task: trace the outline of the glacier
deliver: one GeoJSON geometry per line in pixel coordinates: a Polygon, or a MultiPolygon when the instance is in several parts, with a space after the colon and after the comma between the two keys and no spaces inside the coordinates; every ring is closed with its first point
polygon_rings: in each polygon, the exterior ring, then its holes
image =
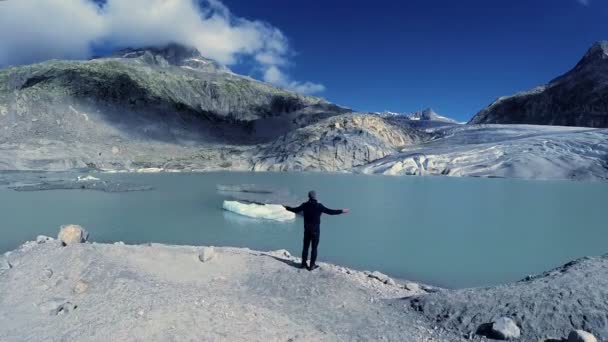
{"type": "Polygon", "coordinates": [[[226,201],[223,202],[223,209],[230,212],[240,215],[252,218],[281,221],[289,221],[295,219],[295,214],[286,210],[282,205],[272,204],[266,204],[262,205],[253,203],[244,203],[236,201],[226,201]]]}
{"type": "Polygon", "coordinates": [[[460,176],[496,177],[531,179],[553,179],[606,180],[608,172],[608,129],[554,126],[518,125],[493,125],[470,125],[441,128],[434,131],[436,138],[428,142],[404,148],[397,153],[356,168],[355,172],[366,174],[401,175],[437,175],[460,176]]]}

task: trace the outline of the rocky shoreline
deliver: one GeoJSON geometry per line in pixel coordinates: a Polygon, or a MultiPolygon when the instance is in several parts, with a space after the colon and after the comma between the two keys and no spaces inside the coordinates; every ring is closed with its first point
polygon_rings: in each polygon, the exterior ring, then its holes
{"type": "Polygon", "coordinates": [[[529,341],[599,341],[608,339],[608,256],[581,259],[540,275],[515,283],[489,288],[447,290],[410,282],[396,281],[379,272],[359,271],[324,263],[312,273],[298,268],[299,259],[285,251],[261,252],[242,248],[179,246],[156,244],[135,245],[87,243],[88,233],[79,226],[63,226],[57,239],[41,236],[0,257],[0,341],[63,340],[94,341],[120,340],[173,341],[189,340],[274,341],[349,341],[360,340],[393,341],[456,341],[498,339],[529,341]]]}

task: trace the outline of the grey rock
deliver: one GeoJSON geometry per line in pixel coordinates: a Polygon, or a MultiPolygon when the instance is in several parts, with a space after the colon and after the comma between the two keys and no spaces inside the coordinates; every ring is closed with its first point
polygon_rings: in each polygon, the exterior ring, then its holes
{"type": "Polygon", "coordinates": [[[520,330],[516,323],[510,318],[506,317],[502,317],[493,322],[492,327],[493,336],[497,339],[502,340],[512,340],[517,339],[521,336],[520,330]]]}
{"type": "Polygon", "coordinates": [[[54,272],[50,268],[46,268],[43,272],[42,277],[44,279],[49,279],[53,276],[54,272]]]}
{"type": "Polygon", "coordinates": [[[51,316],[56,316],[62,314],[66,314],[76,309],[78,307],[66,299],[58,298],[54,298],[49,300],[38,305],[39,309],[44,313],[46,313],[51,316]]]}
{"type": "Polygon", "coordinates": [[[200,261],[204,263],[209,261],[215,257],[216,256],[215,251],[213,247],[204,247],[200,249],[198,257],[200,261]]]}
{"type": "Polygon", "coordinates": [[[283,257],[290,258],[292,257],[288,250],[282,249],[281,249],[279,250],[273,251],[272,253],[279,256],[283,257]]]}
{"type": "Polygon", "coordinates": [[[567,341],[568,342],[597,342],[597,341],[596,337],[592,334],[588,332],[581,330],[573,330],[573,332],[572,330],[568,336],[567,341]]]}
{"type": "Polygon", "coordinates": [[[36,241],[38,244],[42,244],[47,242],[54,241],[54,239],[50,237],[42,235],[38,235],[40,236],[37,236],[36,241]]]}
{"type": "Polygon", "coordinates": [[[370,273],[368,273],[368,277],[381,281],[383,283],[391,285],[396,285],[396,284],[393,279],[386,275],[380,272],[376,271],[370,273]]]}
{"type": "Polygon", "coordinates": [[[473,117],[470,123],[475,124],[500,123],[507,124],[532,124],[570,126],[608,127],[608,63],[608,41],[601,41],[593,45],[575,67],[565,74],[551,81],[546,85],[537,87],[529,91],[498,99],[493,103],[473,117]]]}
{"type": "Polygon", "coordinates": [[[69,225],[65,225],[61,227],[58,236],[58,240],[60,240],[63,245],[69,245],[79,243],[83,243],[87,241],[89,233],[85,229],[78,225],[71,224],[69,225]]]}
{"type": "Polygon", "coordinates": [[[422,289],[420,285],[419,284],[410,282],[405,282],[407,283],[403,284],[403,288],[409,291],[418,292],[422,291],[422,289]]]}

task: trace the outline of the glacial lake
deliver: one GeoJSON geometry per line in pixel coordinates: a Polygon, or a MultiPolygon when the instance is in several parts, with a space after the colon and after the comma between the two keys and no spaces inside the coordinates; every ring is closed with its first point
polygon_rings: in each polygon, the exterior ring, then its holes
{"type": "Polygon", "coordinates": [[[154,186],[154,191],[114,193],[86,190],[63,190],[19,192],[0,186],[0,252],[12,250],[25,241],[34,239],[38,234],[56,236],[60,225],[70,223],[80,224],[90,232],[92,242],[123,242],[130,244],[153,242],[171,244],[233,246],[264,250],[288,249],[295,256],[300,256],[302,233],[302,217],[286,223],[250,219],[222,210],[223,197],[216,190],[217,184],[255,184],[284,188],[303,199],[310,188],[317,190],[320,201],[330,208],[351,208],[349,215],[323,216],[319,260],[363,270],[377,270],[397,278],[453,288],[492,285],[519,280],[528,275],[548,270],[576,258],[608,253],[608,226],[607,221],[608,183],[436,177],[399,177],[306,173],[222,173],[191,174],[91,174],[103,180],[154,186]]]}

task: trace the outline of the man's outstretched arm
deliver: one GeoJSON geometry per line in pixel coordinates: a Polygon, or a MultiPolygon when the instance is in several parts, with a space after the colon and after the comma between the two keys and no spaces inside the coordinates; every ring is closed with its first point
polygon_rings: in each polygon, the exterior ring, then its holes
{"type": "Polygon", "coordinates": [[[330,215],[337,215],[344,214],[349,212],[349,209],[336,209],[338,210],[326,208],[325,206],[322,206],[322,209],[323,213],[330,215]]]}
{"type": "Polygon", "coordinates": [[[303,204],[297,207],[291,207],[284,205],[283,205],[285,209],[291,212],[298,213],[302,211],[303,209],[303,204]]]}

